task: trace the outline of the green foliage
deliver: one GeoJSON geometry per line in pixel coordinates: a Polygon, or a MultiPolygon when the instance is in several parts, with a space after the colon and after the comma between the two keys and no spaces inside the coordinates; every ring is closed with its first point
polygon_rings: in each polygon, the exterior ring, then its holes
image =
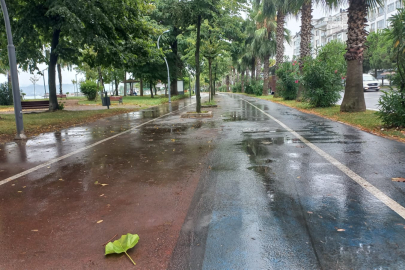
{"type": "Polygon", "coordinates": [[[58,109],[60,110],[64,110],[65,102],[62,102],[58,103],[58,109]]]}
{"type": "Polygon", "coordinates": [[[332,40],[321,48],[316,59],[326,63],[329,70],[337,71],[337,74],[342,77],[346,77],[347,64],[344,58],[344,54],[346,53],[346,47],[345,43],[336,40],[332,40]]]}
{"type": "Polygon", "coordinates": [[[389,127],[405,127],[405,94],[401,92],[394,91],[383,91],[383,96],[380,96],[379,103],[380,110],[376,113],[385,125],[389,127]]]}
{"type": "Polygon", "coordinates": [[[302,80],[305,87],[305,91],[303,93],[303,98],[309,102],[312,106],[317,107],[328,107],[332,106],[339,100],[342,87],[343,89],[341,76],[339,74],[338,70],[334,70],[334,65],[332,65],[327,61],[323,61],[316,59],[311,59],[306,61],[303,70],[304,74],[302,80]]]}
{"type": "Polygon", "coordinates": [[[226,85],[223,85],[219,87],[218,86],[217,91],[222,92],[227,92],[227,90],[226,85]]]}
{"type": "Polygon", "coordinates": [[[382,31],[378,29],[376,32],[372,32],[368,35],[366,44],[368,48],[365,53],[365,59],[369,61],[370,68],[375,70],[380,69],[393,69],[392,57],[393,59],[393,51],[392,42],[391,38],[382,31]]]}
{"type": "Polygon", "coordinates": [[[287,100],[295,100],[297,95],[298,85],[299,81],[298,70],[298,65],[297,61],[292,62],[286,62],[282,63],[278,70],[275,72],[278,77],[277,83],[277,89],[280,96],[287,100]]]}
{"type": "Polygon", "coordinates": [[[136,234],[132,234],[128,233],[127,235],[122,235],[120,239],[116,240],[113,242],[109,242],[105,247],[105,255],[112,254],[116,254],[125,253],[134,265],[136,265],[132,258],[128,255],[126,251],[131,248],[132,248],[137,244],[139,240],[139,236],[136,234]]]}
{"type": "Polygon", "coordinates": [[[232,92],[234,93],[238,93],[236,92],[240,93],[242,89],[241,90],[241,85],[240,83],[236,83],[236,84],[232,86],[232,92]]]}
{"type": "Polygon", "coordinates": [[[12,105],[13,103],[12,86],[7,83],[2,83],[4,84],[0,84],[0,105],[12,105]]]}
{"type": "Polygon", "coordinates": [[[96,99],[99,89],[99,88],[95,82],[90,80],[88,80],[80,83],[80,89],[82,93],[86,96],[89,101],[93,101],[96,99]]]}
{"type": "Polygon", "coordinates": [[[257,96],[261,96],[262,95],[263,87],[263,81],[261,80],[259,81],[253,80],[246,82],[245,91],[245,93],[248,94],[253,94],[257,96]]]}

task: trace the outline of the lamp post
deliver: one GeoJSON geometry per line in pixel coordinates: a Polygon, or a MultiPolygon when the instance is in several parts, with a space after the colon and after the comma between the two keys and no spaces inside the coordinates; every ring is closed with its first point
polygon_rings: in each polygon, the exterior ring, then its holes
{"type": "Polygon", "coordinates": [[[44,85],[44,89],[45,93],[44,97],[46,97],[47,92],[46,91],[46,87],[45,80],[44,71],[48,69],[47,67],[46,69],[42,70],[42,73],[44,85]]]}
{"type": "MultiPolygon", "coordinates": [[[[171,96],[170,83],[170,79],[169,68],[168,63],[165,56],[164,55],[164,59],[167,67],[168,77],[168,87],[169,99],[169,103],[171,103],[171,96]]],[[[166,33],[170,31],[171,30],[167,30],[165,31],[160,35],[158,39],[157,44],[158,50],[159,48],[159,41],[161,36],[166,33]]]]}
{"type": "Polygon", "coordinates": [[[1,6],[3,13],[5,24],[8,43],[8,49],[9,63],[11,76],[12,86],[14,105],[14,110],[16,123],[17,133],[15,139],[26,139],[24,132],[21,101],[20,96],[20,90],[18,76],[16,60],[15,47],[13,44],[11,29],[8,12],[6,5],[5,0],[1,0],[1,6]]]}

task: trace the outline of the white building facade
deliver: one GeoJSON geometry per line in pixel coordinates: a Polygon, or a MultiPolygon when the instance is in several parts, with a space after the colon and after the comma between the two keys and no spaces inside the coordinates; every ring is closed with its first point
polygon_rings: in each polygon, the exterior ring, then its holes
{"type": "Polygon", "coordinates": [[[384,3],[384,7],[378,7],[374,9],[370,9],[369,11],[368,18],[368,25],[367,29],[370,33],[377,30],[381,30],[388,27],[389,25],[388,19],[393,15],[397,13],[397,9],[402,7],[403,6],[400,1],[396,0],[385,0],[384,3]]]}

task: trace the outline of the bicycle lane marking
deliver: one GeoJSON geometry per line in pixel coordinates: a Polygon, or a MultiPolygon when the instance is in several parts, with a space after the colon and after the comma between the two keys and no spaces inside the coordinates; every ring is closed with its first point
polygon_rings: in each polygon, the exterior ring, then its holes
{"type": "Polygon", "coordinates": [[[397,202],[395,201],[369,182],[354,172],[349,168],[337,160],[303,137],[279,120],[262,110],[245,99],[240,99],[254,107],[261,112],[277,123],[292,134],[297,138],[324,158],[354,181],[365,189],[375,197],[399,215],[405,220],[405,208],[397,202]]]}

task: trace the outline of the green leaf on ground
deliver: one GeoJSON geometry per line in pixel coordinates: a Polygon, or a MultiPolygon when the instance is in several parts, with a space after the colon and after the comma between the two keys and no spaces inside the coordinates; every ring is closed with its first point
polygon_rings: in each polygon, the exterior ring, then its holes
{"type": "Polygon", "coordinates": [[[116,240],[113,242],[109,242],[105,247],[105,255],[112,254],[117,253],[115,254],[125,253],[134,265],[135,265],[135,263],[132,259],[127,253],[126,251],[131,248],[132,248],[137,244],[139,240],[139,236],[136,234],[132,234],[128,233],[127,235],[122,235],[120,239],[116,240]]]}

